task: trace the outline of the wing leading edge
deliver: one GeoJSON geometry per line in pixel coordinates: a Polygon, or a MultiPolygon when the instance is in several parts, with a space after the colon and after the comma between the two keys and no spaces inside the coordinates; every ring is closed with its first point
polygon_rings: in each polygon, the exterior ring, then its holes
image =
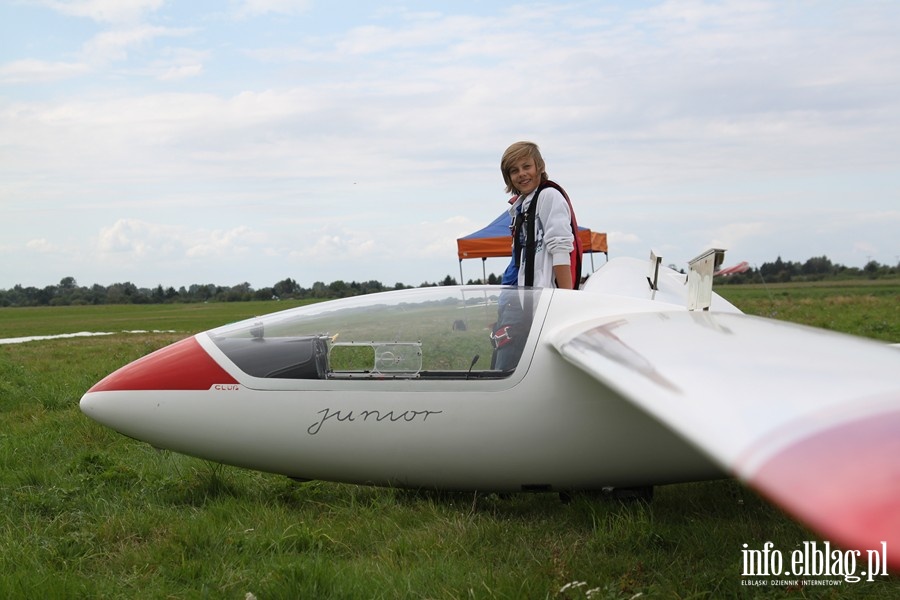
{"type": "Polygon", "coordinates": [[[859,550],[888,548],[888,567],[900,570],[900,377],[900,353],[885,344],[808,327],[741,314],[679,311],[629,315],[566,329],[555,336],[554,345],[567,360],[632,401],[706,452],[710,457],[832,541],[859,550]]]}

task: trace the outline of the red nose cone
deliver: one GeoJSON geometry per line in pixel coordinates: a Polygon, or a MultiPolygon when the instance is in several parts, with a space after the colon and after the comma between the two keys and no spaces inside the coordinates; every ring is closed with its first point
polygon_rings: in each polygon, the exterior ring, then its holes
{"type": "Polygon", "coordinates": [[[239,383],[218,365],[214,360],[200,345],[195,338],[191,337],[156,351],[121,368],[94,385],[88,392],[139,390],[206,390],[215,384],[234,384],[239,383]]]}

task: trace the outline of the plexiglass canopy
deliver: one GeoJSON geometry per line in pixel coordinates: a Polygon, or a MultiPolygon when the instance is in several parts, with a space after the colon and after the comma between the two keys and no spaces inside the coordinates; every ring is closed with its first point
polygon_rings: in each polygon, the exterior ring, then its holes
{"type": "Polygon", "coordinates": [[[318,303],[224,326],[208,332],[211,338],[220,350],[242,370],[255,377],[299,379],[354,379],[397,378],[476,379],[506,377],[516,369],[532,325],[541,290],[492,286],[462,287],[449,286],[396,291],[318,303]]]}

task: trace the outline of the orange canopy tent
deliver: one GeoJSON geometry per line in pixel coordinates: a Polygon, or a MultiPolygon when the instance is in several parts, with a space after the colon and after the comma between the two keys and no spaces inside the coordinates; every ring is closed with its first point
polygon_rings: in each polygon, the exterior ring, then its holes
{"type": "MultiPolygon", "coordinates": [[[[509,228],[510,217],[505,211],[487,226],[471,234],[457,239],[458,255],[460,266],[460,283],[463,283],[462,264],[463,259],[481,258],[484,272],[484,265],[487,258],[498,257],[510,257],[512,253],[511,235],[509,228]]],[[[608,257],[607,234],[595,232],[585,227],[579,227],[579,235],[585,253],[591,253],[591,264],[593,272],[593,253],[600,252],[608,257]]]]}

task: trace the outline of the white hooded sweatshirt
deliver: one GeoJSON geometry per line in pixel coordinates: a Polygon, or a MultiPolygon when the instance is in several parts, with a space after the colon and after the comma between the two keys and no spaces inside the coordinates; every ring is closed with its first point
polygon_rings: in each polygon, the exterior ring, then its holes
{"type": "MultiPolygon", "coordinates": [[[[570,265],[570,255],[574,248],[574,240],[568,203],[559,191],[551,187],[546,187],[540,191],[536,213],[537,218],[535,228],[536,246],[534,262],[534,287],[556,287],[553,266],[570,265]]],[[[528,209],[534,196],[534,192],[526,196],[520,196],[510,208],[509,213],[514,222],[517,213],[520,209],[523,214],[528,209]]],[[[518,279],[518,286],[525,286],[525,253],[523,242],[518,279]]],[[[521,236],[525,235],[523,226],[521,236]]]]}

